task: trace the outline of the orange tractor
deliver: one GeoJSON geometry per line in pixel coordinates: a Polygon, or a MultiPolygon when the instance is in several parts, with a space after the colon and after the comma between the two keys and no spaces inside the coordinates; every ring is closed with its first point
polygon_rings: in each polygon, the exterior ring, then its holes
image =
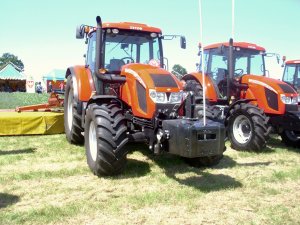
{"type": "MultiPolygon", "coordinates": [[[[210,110],[207,114],[209,118],[217,117],[220,121],[223,120],[227,129],[227,134],[233,148],[243,150],[252,150],[259,151],[265,147],[269,134],[273,128],[275,132],[281,135],[282,141],[288,145],[295,146],[300,146],[298,136],[300,129],[300,115],[297,104],[298,94],[291,86],[284,82],[266,77],[265,57],[269,56],[266,52],[264,48],[257,45],[243,42],[234,42],[231,38],[229,43],[222,43],[210,45],[204,48],[205,77],[206,85],[206,100],[210,105],[210,110]]],[[[195,92],[198,96],[202,96],[202,78],[203,74],[202,71],[188,74],[182,78],[186,83],[186,90],[195,92]]],[[[198,114],[202,115],[202,110],[198,106],[198,114]]]]}
{"type": "MultiPolygon", "coordinates": [[[[300,60],[289,60],[285,62],[285,66],[283,75],[282,80],[287,83],[291,85],[299,94],[300,92],[300,60]]],[[[283,60],[285,61],[285,57],[283,60]]]]}
{"type": "MultiPolygon", "coordinates": [[[[88,45],[85,66],[76,66],[68,68],[66,72],[67,81],[64,104],[65,114],[65,131],[68,142],[76,144],[85,144],[87,162],[94,175],[113,175],[121,173],[125,167],[128,148],[124,147],[128,141],[144,141],[149,144],[149,149],[156,154],[166,152],[184,157],[190,164],[198,166],[202,165],[207,166],[215,164],[223,157],[225,129],[223,124],[209,120],[204,127],[203,121],[193,117],[194,96],[190,93],[184,93],[181,82],[173,75],[164,69],[164,60],[162,48],[162,40],[175,38],[172,36],[163,36],[160,29],[142,24],[125,22],[121,23],[102,23],[99,15],[96,19],[97,27],[82,25],[77,28],[76,37],[80,39],[85,38],[88,45]]],[[[185,38],[180,35],[181,47],[185,48],[185,38]]]]}

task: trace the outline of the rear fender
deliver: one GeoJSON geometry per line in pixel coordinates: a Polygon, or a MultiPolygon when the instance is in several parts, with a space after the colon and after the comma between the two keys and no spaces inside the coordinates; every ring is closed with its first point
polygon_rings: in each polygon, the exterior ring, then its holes
{"type": "Polygon", "coordinates": [[[91,98],[92,92],[96,91],[95,90],[95,87],[93,78],[90,69],[85,67],[86,66],[76,66],[72,67],[69,67],[66,72],[66,78],[71,75],[73,80],[74,93],[74,97],[77,103],[78,102],[87,102],[91,98]]]}
{"type": "MultiPolygon", "coordinates": [[[[217,102],[218,97],[216,89],[214,84],[212,80],[209,76],[205,76],[206,92],[206,98],[208,98],[210,102],[217,102]]],[[[194,73],[191,73],[187,74],[182,77],[182,80],[186,81],[189,80],[193,80],[197,81],[203,88],[203,77],[202,73],[192,72],[194,73]]]]}

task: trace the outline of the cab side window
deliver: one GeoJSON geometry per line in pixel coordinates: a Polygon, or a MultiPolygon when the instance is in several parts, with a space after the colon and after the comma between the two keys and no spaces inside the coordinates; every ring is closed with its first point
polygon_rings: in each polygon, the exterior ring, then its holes
{"type": "Polygon", "coordinates": [[[95,65],[96,49],[96,32],[95,32],[93,33],[92,33],[89,39],[88,44],[88,50],[87,54],[86,65],[91,69],[92,73],[95,71],[95,65]]]}
{"type": "Polygon", "coordinates": [[[284,79],[284,81],[289,83],[292,84],[293,84],[293,82],[296,70],[296,66],[292,65],[293,66],[286,66],[284,73],[283,81],[284,79]]]}

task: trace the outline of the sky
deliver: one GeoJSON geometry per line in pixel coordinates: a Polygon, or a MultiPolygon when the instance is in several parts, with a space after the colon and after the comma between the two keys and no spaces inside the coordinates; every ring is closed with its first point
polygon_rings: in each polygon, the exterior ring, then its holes
{"type": "MultiPolygon", "coordinates": [[[[86,51],[86,46],[83,41],[75,38],[76,25],[85,24],[95,26],[95,19],[97,15],[101,16],[103,22],[133,22],[144,23],[148,25],[161,28],[164,34],[174,34],[185,35],[187,42],[187,50],[180,49],[179,39],[163,42],[164,48],[164,56],[168,58],[170,71],[174,64],[180,64],[190,72],[197,70],[195,65],[199,60],[197,55],[200,38],[200,31],[199,0],[152,0],[148,1],[144,0],[93,0],[85,1],[63,0],[7,0],[0,3],[0,55],[7,52],[12,53],[22,60],[25,66],[25,74],[30,75],[38,79],[53,69],[66,69],[70,66],[77,65],[84,65],[85,61],[83,57],[86,51]]],[[[268,52],[274,52],[285,56],[289,59],[300,59],[300,53],[300,17],[300,0],[235,0],[234,40],[253,43],[265,47],[268,52]]],[[[231,36],[232,26],[232,0],[202,0],[203,45],[228,41],[231,36]]],[[[282,68],[276,62],[275,57],[267,60],[267,67],[271,77],[279,79],[282,75],[282,68]]]]}

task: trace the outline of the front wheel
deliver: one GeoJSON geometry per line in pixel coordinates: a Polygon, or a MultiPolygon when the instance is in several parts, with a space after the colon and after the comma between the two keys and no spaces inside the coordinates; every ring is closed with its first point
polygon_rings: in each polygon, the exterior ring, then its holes
{"type": "Polygon", "coordinates": [[[280,135],[281,135],[282,142],[287,146],[298,148],[300,147],[300,132],[292,131],[288,130],[284,130],[280,135]]]}
{"type": "Polygon", "coordinates": [[[239,150],[248,150],[261,151],[266,146],[266,142],[268,138],[269,134],[268,123],[268,117],[257,107],[251,104],[245,103],[236,104],[230,111],[226,121],[228,130],[228,137],[231,143],[232,148],[239,150]]]}
{"type": "Polygon", "coordinates": [[[110,176],[119,174],[124,171],[127,159],[127,151],[124,147],[128,140],[127,133],[126,121],[119,106],[113,103],[99,105],[95,103],[89,105],[86,113],[85,126],[85,146],[88,166],[94,174],[98,176],[104,175],[105,176],[110,176]]]}

